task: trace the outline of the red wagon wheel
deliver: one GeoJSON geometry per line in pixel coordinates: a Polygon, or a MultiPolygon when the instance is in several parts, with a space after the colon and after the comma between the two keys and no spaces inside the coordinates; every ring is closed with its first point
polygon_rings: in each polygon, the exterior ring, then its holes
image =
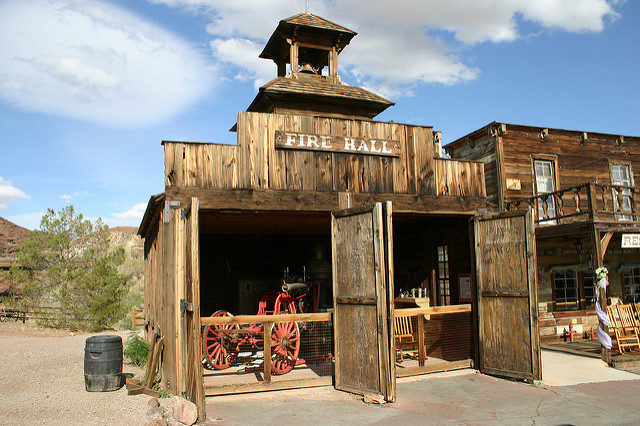
{"type": "MultiPolygon", "coordinates": [[[[216,369],[225,369],[231,366],[235,361],[240,350],[240,343],[237,335],[231,335],[224,332],[239,328],[237,324],[225,325],[208,326],[204,335],[204,352],[208,363],[216,369]]],[[[217,317],[234,316],[226,311],[216,311],[213,316],[217,317]]]]}
{"type": "Polygon", "coordinates": [[[299,354],[301,343],[299,326],[294,322],[274,323],[271,333],[272,361],[273,370],[278,374],[285,374],[292,370],[296,363],[299,354]]]}

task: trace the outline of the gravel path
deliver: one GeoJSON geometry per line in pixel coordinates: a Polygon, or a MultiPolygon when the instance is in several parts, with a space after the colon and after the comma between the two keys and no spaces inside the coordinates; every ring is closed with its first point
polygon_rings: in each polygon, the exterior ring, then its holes
{"type": "MultiPolygon", "coordinates": [[[[92,424],[107,425],[114,424],[141,425],[145,423],[149,397],[145,395],[128,396],[125,388],[112,392],[85,392],[83,370],[85,341],[91,334],[72,334],[64,331],[43,329],[30,324],[12,323],[0,323],[0,424],[41,424],[50,425],[73,424],[92,424]]],[[[123,371],[140,374],[141,370],[131,365],[125,364],[123,371]]],[[[117,334],[126,339],[127,332],[112,332],[103,334],[117,334]]]]}

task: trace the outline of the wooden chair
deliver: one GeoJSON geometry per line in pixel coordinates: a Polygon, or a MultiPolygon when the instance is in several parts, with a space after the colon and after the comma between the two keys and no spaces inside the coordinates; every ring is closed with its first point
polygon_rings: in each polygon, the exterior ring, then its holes
{"type": "Polygon", "coordinates": [[[613,331],[615,335],[619,353],[640,353],[640,341],[637,328],[635,326],[633,319],[633,311],[630,309],[632,305],[618,305],[614,306],[608,306],[607,310],[610,320],[610,325],[609,329],[613,331]]]}
{"type": "Polygon", "coordinates": [[[418,342],[414,337],[412,324],[410,316],[400,316],[395,318],[395,333],[396,355],[397,362],[402,362],[405,357],[412,359],[418,359],[418,342]]]}
{"type": "MultiPolygon", "coordinates": [[[[617,305],[620,316],[622,326],[625,331],[631,333],[635,332],[636,336],[640,339],[640,326],[634,312],[632,304],[626,304],[622,305],[617,305]]],[[[640,344],[639,347],[640,350],[640,344]]]]}

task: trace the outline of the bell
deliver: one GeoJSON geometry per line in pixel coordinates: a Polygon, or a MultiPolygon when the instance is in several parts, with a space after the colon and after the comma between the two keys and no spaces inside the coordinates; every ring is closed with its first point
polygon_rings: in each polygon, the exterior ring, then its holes
{"type": "Polygon", "coordinates": [[[304,63],[302,69],[300,72],[303,73],[312,74],[316,74],[313,68],[309,63],[304,63]]]}

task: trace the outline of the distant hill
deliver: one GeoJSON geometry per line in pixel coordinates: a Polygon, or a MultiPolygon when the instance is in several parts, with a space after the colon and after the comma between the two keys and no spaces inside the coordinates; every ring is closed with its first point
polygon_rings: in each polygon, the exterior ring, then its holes
{"type": "Polygon", "coordinates": [[[15,249],[22,244],[22,241],[27,237],[29,230],[0,217],[0,259],[13,259],[15,253],[15,249]]]}

